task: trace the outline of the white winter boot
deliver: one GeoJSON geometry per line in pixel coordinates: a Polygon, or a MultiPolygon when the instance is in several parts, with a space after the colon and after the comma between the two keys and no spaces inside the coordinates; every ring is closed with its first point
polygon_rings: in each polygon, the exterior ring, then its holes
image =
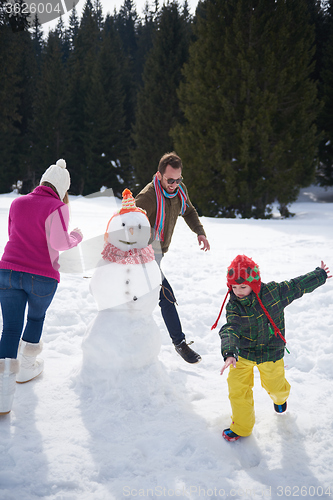
{"type": "Polygon", "coordinates": [[[16,375],[19,370],[19,360],[10,358],[6,358],[4,359],[0,359],[0,415],[7,414],[11,411],[13,402],[14,395],[16,387],[16,375]]]}
{"type": "Polygon", "coordinates": [[[21,341],[19,349],[18,358],[20,362],[20,366],[18,374],[16,378],[16,383],[24,383],[29,381],[37,377],[43,371],[44,363],[43,359],[36,359],[37,355],[41,353],[43,347],[43,343],[41,341],[37,344],[31,343],[25,341],[21,341]]]}

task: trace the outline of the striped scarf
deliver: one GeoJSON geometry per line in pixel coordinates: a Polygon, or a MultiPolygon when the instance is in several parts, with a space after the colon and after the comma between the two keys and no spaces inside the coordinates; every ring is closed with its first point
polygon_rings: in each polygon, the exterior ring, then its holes
{"type": "Polygon", "coordinates": [[[184,215],[187,207],[186,202],[187,198],[183,187],[179,184],[177,189],[174,193],[170,194],[165,191],[156,175],[155,175],[153,180],[156,196],[157,205],[155,225],[155,230],[154,239],[160,241],[164,241],[164,232],[165,210],[164,197],[169,198],[174,198],[175,196],[179,196],[181,203],[181,215],[184,215]]]}

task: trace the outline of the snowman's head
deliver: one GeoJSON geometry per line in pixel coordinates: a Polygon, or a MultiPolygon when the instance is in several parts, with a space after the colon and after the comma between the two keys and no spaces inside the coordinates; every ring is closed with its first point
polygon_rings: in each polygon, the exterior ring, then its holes
{"type": "Polygon", "coordinates": [[[107,231],[107,242],[124,251],[127,251],[134,248],[139,249],[147,247],[150,236],[151,229],[150,226],[149,221],[143,212],[127,212],[129,213],[119,214],[113,217],[110,222],[107,231]]]}
{"type": "Polygon", "coordinates": [[[139,249],[147,247],[149,241],[151,229],[149,221],[144,210],[136,206],[135,201],[130,190],[126,188],[123,192],[122,207],[117,213],[112,216],[108,224],[105,235],[105,242],[110,243],[123,251],[127,251],[134,248],[139,249]]]}

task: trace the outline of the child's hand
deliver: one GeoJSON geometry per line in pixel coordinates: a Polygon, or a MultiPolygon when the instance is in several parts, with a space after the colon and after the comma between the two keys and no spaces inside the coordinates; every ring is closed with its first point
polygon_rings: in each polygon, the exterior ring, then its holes
{"type": "Polygon", "coordinates": [[[234,357],[230,356],[226,359],[225,363],[220,372],[220,375],[222,375],[227,368],[232,364],[235,369],[236,367],[236,359],[234,357]]]}
{"type": "Polygon", "coordinates": [[[327,274],[327,278],[332,278],[332,275],[328,274],[330,273],[330,271],[327,265],[322,261],[321,262],[321,268],[324,269],[327,274]]]}

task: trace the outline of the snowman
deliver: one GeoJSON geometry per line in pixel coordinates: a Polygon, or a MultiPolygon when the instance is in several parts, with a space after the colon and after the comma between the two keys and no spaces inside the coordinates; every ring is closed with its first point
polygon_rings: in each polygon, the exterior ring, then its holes
{"type": "Polygon", "coordinates": [[[98,377],[111,379],[122,370],[142,368],[156,361],[161,346],[160,333],[152,314],[158,302],[161,280],[160,270],[155,260],[152,246],[148,244],[151,228],[145,211],[135,206],[135,201],[130,190],[125,189],[123,193],[122,208],[109,219],[104,238],[104,246],[101,258],[91,278],[90,289],[97,305],[98,313],[89,326],[82,343],[83,359],[81,378],[90,383],[98,377]]]}

